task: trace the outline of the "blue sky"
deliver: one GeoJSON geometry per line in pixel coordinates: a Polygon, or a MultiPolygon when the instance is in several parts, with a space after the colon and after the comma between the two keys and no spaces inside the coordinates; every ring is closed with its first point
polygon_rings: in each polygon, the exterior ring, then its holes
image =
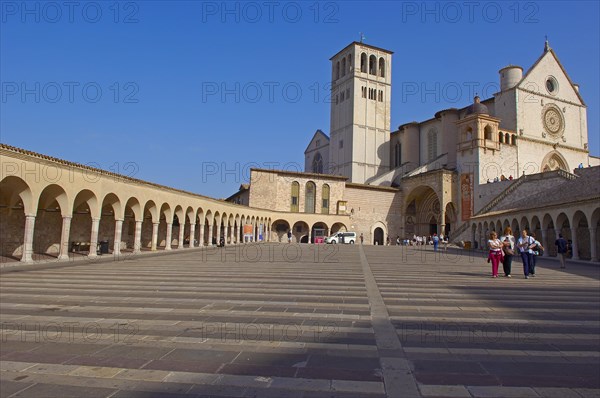
{"type": "Polygon", "coordinates": [[[195,2],[134,1],[130,2],[78,2],[71,6],[61,2],[2,2],[0,70],[2,85],[1,142],[49,155],[120,172],[135,177],[215,197],[225,197],[234,192],[253,166],[293,169],[303,166],[303,152],[316,128],[329,133],[328,83],[331,76],[329,58],[364,32],[366,43],[393,50],[392,126],[432,117],[438,109],[469,105],[474,88],[481,96],[490,96],[498,85],[498,69],[512,63],[528,69],[542,53],[545,34],[573,81],[579,84],[588,108],[589,139],[592,155],[600,155],[600,102],[599,63],[600,12],[598,2],[473,2],[471,8],[461,2],[195,2]],[[407,94],[406,87],[420,87],[418,94],[407,94]]]}

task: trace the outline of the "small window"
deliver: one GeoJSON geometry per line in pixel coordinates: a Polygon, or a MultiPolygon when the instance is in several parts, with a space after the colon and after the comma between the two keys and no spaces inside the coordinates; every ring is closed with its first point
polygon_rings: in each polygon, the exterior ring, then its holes
{"type": "Polygon", "coordinates": [[[329,204],[330,188],[328,184],[324,184],[322,188],[322,206],[321,213],[324,214],[329,214],[329,204]]]}
{"type": "Polygon", "coordinates": [[[339,147],[340,149],[343,148],[343,140],[340,140],[339,143],[339,147]]]}
{"type": "Polygon", "coordinates": [[[361,72],[366,73],[367,71],[367,57],[366,53],[361,53],[360,64],[360,70],[361,72]]]}
{"type": "Polygon", "coordinates": [[[546,88],[549,93],[554,95],[555,94],[557,93],[558,89],[558,83],[554,77],[552,76],[551,76],[547,78],[546,83],[546,88]]]}

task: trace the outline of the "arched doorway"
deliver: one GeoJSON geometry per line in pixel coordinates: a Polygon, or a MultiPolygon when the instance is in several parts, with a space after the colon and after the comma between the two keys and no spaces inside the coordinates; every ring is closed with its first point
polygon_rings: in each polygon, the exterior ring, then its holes
{"type": "Polygon", "coordinates": [[[376,227],[378,228],[375,228],[373,236],[373,244],[376,245],[383,245],[384,243],[384,232],[382,228],[380,227],[376,227]]]}

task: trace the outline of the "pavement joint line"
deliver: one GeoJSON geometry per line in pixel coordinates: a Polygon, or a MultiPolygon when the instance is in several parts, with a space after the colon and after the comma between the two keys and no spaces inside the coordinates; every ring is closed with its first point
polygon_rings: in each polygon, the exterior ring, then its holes
{"type": "MultiPolygon", "coordinates": [[[[364,279],[371,311],[372,323],[376,343],[379,350],[386,351],[392,351],[404,357],[405,355],[399,338],[395,328],[390,321],[387,308],[365,254],[362,245],[358,245],[360,259],[363,271],[364,279]]],[[[381,356],[380,361],[386,394],[390,398],[400,397],[413,398],[420,398],[421,396],[416,380],[413,373],[410,361],[405,358],[387,357],[381,356]]]]}

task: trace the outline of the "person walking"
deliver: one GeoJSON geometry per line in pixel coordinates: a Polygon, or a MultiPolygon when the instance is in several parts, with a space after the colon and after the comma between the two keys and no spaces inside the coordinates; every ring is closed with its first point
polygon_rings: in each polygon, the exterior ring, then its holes
{"type": "Polygon", "coordinates": [[[292,233],[291,229],[289,230],[288,231],[287,235],[288,239],[288,243],[291,243],[292,241],[292,233]]]}
{"type": "Polygon", "coordinates": [[[500,239],[503,244],[503,255],[504,253],[503,270],[506,277],[511,277],[512,265],[512,261],[514,256],[515,244],[515,238],[512,234],[512,230],[511,227],[505,227],[503,236],[500,239]]]}
{"type": "Polygon", "coordinates": [[[528,234],[526,229],[522,229],[521,236],[518,241],[517,244],[523,264],[523,268],[524,274],[526,279],[528,279],[530,274],[530,267],[532,263],[532,259],[533,253],[530,246],[532,246],[533,242],[531,238],[528,234]]]}
{"type": "Polygon", "coordinates": [[[438,238],[437,233],[434,233],[432,238],[433,242],[434,250],[435,253],[438,249],[439,241],[439,236],[438,238]]]}
{"type": "Polygon", "coordinates": [[[492,264],[492,278],[498,278],[498,272],[499,264],[502,260],[502,250],[503,244],[498,238],[498,237],[495,231],[491,232],[489,237],[488,244],[489,251],[488,260],[490,260],[492,264]]]}
{"type": "Polygon", "coordinates": [[[360,242],[362,245],[364,241],[364,237],[363,233],[361,233],[360,238],[360,242]]]}
{"type": "Polygon", "coordinates": [[[566,239],[564,239],[562,234],[559,234],[559,236],[557,240],[556,238],[555,244],[557,247],[557,255],[560,261],[560,268],[565,270],[566,266],[566,256],[568,249],[568,243],[566,239]]]}
{"type": "Polygon", "coordinates": [[[536,240],[535,233],[531,232],[530,236],[534,242],[532,246],[531,245],[532,253],[532,265],[530,265],[530,274],[531,276],[535,276],[536,266],[537,257],[543,254],[544,249],[540,242],[536,240]]]}

